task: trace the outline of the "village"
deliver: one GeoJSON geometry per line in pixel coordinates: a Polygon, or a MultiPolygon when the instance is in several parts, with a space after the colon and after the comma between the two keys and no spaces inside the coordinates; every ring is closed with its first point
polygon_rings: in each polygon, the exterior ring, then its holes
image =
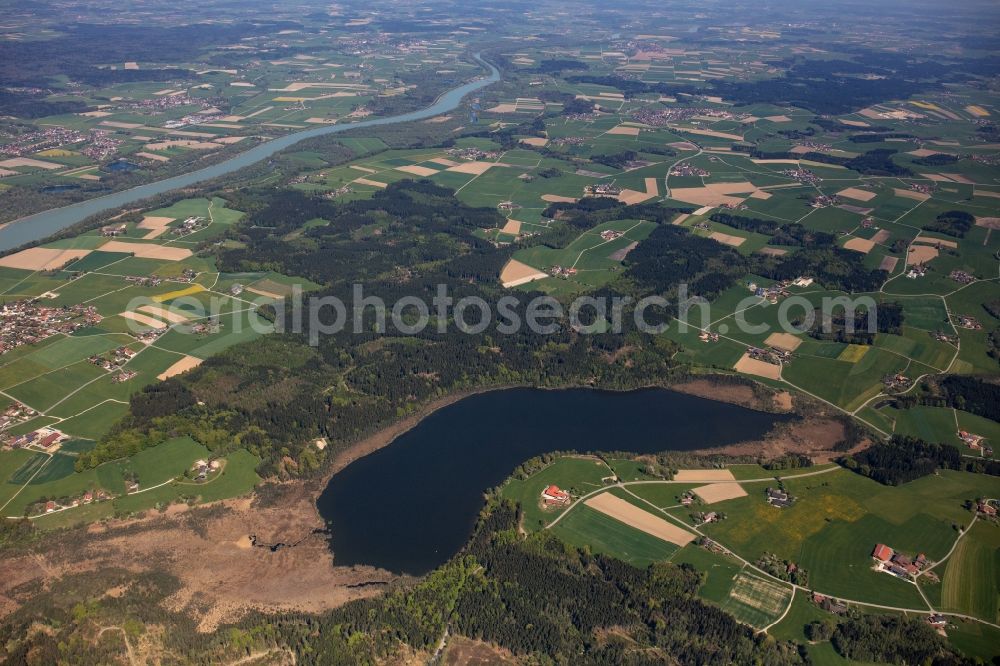
{"type": "Polygon", "coordinates": [[[0,354],[4,354],[18,347],[35,343],[55,335],[72,333],[85,326],[92,326],[97,324],[103,319],[95,307],[81,304],[59,307],[52,307],[39,304],[39,298],[14,301],[0,306],[0,354]]]}

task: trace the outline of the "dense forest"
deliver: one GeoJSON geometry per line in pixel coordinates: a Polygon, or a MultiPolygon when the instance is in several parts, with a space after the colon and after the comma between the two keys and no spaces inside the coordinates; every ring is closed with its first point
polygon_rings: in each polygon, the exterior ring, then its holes
{"type": "Polygon", "coordinates": [[[910,436],[894,435],[889,441],[879,442],[864,450],[842,458],[839,462],[846,468],[886,485],[899,485],[932,474],[940,468],[1000,475],[1000,463],[991,460],[965,459],[957,447],[947,444],[931,443],[910,436]]]}

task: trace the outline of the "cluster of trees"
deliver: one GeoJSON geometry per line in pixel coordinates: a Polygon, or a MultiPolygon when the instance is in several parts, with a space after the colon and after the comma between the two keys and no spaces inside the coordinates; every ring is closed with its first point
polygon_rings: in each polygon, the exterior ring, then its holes
{"type": "Polygon", "coordinates": [[[910,170],[895,163],[891,157],[899,151],[893,149],[875,149],[844,162],[845,167],[866,175],[885,176],[902,176],[913,175],[910,170]]]}
{"type": "Polygon", "coordinates": [[[939,214],[933,221],[923,225],[923,229],[947,235],[958,238],[964,238],[967,232],[975,226],[976,222],[976,217],[967,212],[959,210],[951,210],[939,214]]]}
{"type": "Polygon", "coordinates": [[[877,443],[862,451],[852,455],[846,456],[839,461],[844,467],[885,485],[899,485],[931,474],[940,468],[959,470],[964,467],[960,451],[956,447],[945,444],[931,443],[910,436],[894,435],[889,441],[877,443]]]}
{"type": "MultiPolygon", "coordinates": [[[[616,169],[624,169],[629,162],[640,160],[642,156],[634,150],[626,150],[617,153],[609,154],[600,154],[592,155],[590,159],[594,162],[616,169]]],[[[643,147],[642,152],[649,154],[661,156],[673,156],[677,153],[670,148],[664,147],[651,146],[649,147],[643,147]]]]}
{"type": "Polygon", "coordinates": [[[806,275],[814,277],[818,282],[827,288],[845,291],[851,293],[877,291],[887,276],[886,271],[869,269],[864,265],[862,256],[857,253],[834,246],[820,246],[818,247],[806,247],[793,253],[779,257],[755,257],[751,272],[776,280],[794,279],[799,276],[806,275]]]}
{"type": "Polygon", "coordinates": [[[921,403],[933,406],[944,406],[972,413],[994,421],[1000,421],[1000,382],[994,377],[959,375],[944,375],[944,376],[929,378],[924,384],[925,392],[919,399],[921,403]]]}
{"type": "Polygon", "coordinates": [[[864,306],[852,311],[825,313],[816,310],[815,322],[808,335],[823,340],[831,340],[844,343],[869,345],[874,344],[877,333],[901,334],[904,320],[904,311],[901,304],[893,302],[882,302],[873,312],[864,306]]]}
{"type": "Polygon", "coordinates": [[[956,163],[959,159],[957,156],[944,153],[937,153],[924,157],[913,159],[914,164],[933,167],[944,166],[956,163]]]}
{"type": "Polygon", "coordinates": [[[948,647],[944,638],[935,631],[927,622],[920,618],[909,618],[886,615],[859,615],[838,623],[829,638],[837,652],[843,657],[856,662],[902,664],[932,664],[940,665],[969,663],[948,647]]]}
{"type": "Polygon", "coordinates": [[[691,234],[687,229],[671,225],[660,225],[637,247],[626,257],[627,276],[634,280],[647,291],[658,293],[671,293],[680,283],[687,283],[689,295],[702,297],[710,300],[728,288],[746,272],[746,261],[739,253],[713,240],[691,234]]]}
{"type": "Polygon", "coordinates": [[[734,228],[767,235],[772,237],[769,241],[769,245],[777,245],[798,247],[813,246],[835,246],[836,236],[830,233],[811,230],[797,222],[783,224],[773,220],[754,218],[722,212],[717,212],[710,216],[711,220],[734,228]]]}

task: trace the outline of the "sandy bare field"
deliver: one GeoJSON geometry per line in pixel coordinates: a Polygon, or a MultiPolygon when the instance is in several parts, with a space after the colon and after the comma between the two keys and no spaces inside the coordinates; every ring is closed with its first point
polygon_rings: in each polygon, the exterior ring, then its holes
{"type": "Polygon", "coordinates": [[[760,200],[767,200],[774,196],[770,193],[759,189],[750,194],[750,198],[760,200]]]}
{"type": "Polygon", "coordinates": [[[949,178],[953,181],[957,183],[968,184],[976,184],[972,180],[960,174],[952,173],[943,173],[941,174],[949,178]]]}
{"type": "Polygon", "coordinates": [[[691,142],[683,141],[673,142],[666,145],[677,150],[686,151],[693,151],[697,150],[697,146],[691,142]]]}
{"type": "Polygon", "coordinates": [[[692,490],[698,497],[706,503],[710,504],[731,499],[748,496],[746,492],[739,483],[715,483],[698,487],[692,490]]]}
{"type": "Polygon", "coordinates": [[[501,284],[507,288],[516,286],[547,277],[549,275],[514,259],[510,259],[502,271],[500,277],[501,284]]]}
{"type": "Polygon", "coordinates": [[[178,323],[187,322],[188,318],[180,314],[160,306],[148,305],[144,305],[137,308],[138,311],[147,313],[154,316],[164,319],[172,323],[178,323]]]}
{"type": "Polygon", "coordinates": [[[697,469],[685,470],[681,469],[675,474],[673,480],[679,482],[693,483],[702,482],[710,483],[730,481],[735,481],[735,478],[730,470],[726,469],[697,469]]]}
{"type": "Polygon", "coordinates": [[[543,137],[528,137],[520,140],[520,142],[526,145],[538,147],[542,147],[546,145],[549,140],[543,137]]]}
{"type": "Polygon", "coordinates": [[[254,287],[247,286],[243,288],[246,289],[245,290],[263,297],[270,298],[276,300],[281,300],[283,297],[283,295],[258,288],[254,287]]]}
{"type": "Polygon", "coordinates": [[[71,261],[88,255],[91,250],[79,249],[65,249],[37,247],[24,250],[0,259],[0,266],[34,271],[60,268],[71,261]]]}
{"type": "Polygon", "coordinates": [[[836,193],[837,196],[845,197],[865,202],[869,201],[877,196],[875,193],[860,189],[859,188],[849,187],[836,193]]]}
{"type": "Polygon", "coordinates": [[[1000,217],[980,217],[976,216],[976,225],[986,228],[996,230],[1000,230],[1000,217]]]}
{"type": "Polygon", "coordinates": [[[758,188],[748,181],[743,181],[739,182],[725,182],[709,183],[704,186],[709,190],[723,194],[749,193],[756,191],[758,188]]]}
{"type": "Polygon", "coordinates": [[[157,378],[162,381],[196,367],[202,363],[202,359],[186,355],[169,367],[163,373],[159,374],[157,378]]]}
{"type": "Polygon", "coordinates": [[[54,170],[64,168],[64,165],[57,163],[22,157],[18,157],[0,161],[0,167],[5,167],[9,168],[18,167],[31,167],[49,170],[54,170]]]}
{"type": "Polygon", "coordinates": [[[852,238],[845,243],[844,248],[866,254],[872,250],[875,245],[873,240],[858,238],[852,238]]]}
{"type": "Polygon", "coordinates": [[[898,188],[893,188],[895,195],[899,197],[911,199],[919,201],[924,201],[930,198],[930,195],[924,194],[924,193],[906,189],[898,188]]]}
{"type": "Polygon", "coordinates": [[[801,345],[802,341],[799,337],[788,333],[776,332],[769,335],[765,341],[765,345],[788,351],[793,352],[801,345]]]}
{"type": "Polygon", "coordinates": [[[512,103],[502,103],[497,105],[486,110],[487,113],[513,113],[517,111],[517,105],[512,103]]]}
{"type": "Polygon", "coordinates": [[[935,182],[954,182],[949,178],[939,174],[929,174],[921,173],[919,177],[931,180],[935,182]]]}
{"type": "Polygon", "coordinates": [[[978,105],[970,105],[965,107],[965,111],[977,117],[987,117],[991,114],[983,107],[978,105]]]}
{"type": "Polygon", "coordinates": [[[369,179],[365,178],[358,178],[351,182],[359,184],[371,186],[380,188],[384,188],[388,187],[388,184],[384,182],[369,179]]]}
{"type": "Polygon", "coordinates": [[[127,311],[120,313],[122,317],[159,330],[167,328],[167,324],[159,319],[132,311],[127,311]]]}
{"type": "Polygon", "coordinates": [[[145,229],[159,229],[168,226],[176,218],[161,216],[144,216],[142,220],[137,225],[138,228],[145,229]]]}
{"type": "Polygon", "coordinates": [[[175,219],[168,217],[145,216],[142,221],[138,223],[137,228],[150,230],[142,239],[153,239],[158,237],[164,233],[169,229],[169,223],[175,219]]]}
{"type": "Polygon", "coordinates": [[[906,261],[908,265],[917,265],[925,263],[937,257],[939,253],[935,247],[927,245],[912,244],[908,250],[906,261]]]}
{"type": "Polygon", "coordinates": [[[654,197],[655,194],[628,189],[623,189],[618,195],[618,200],[627,205],[634,205],[648,200],[654,197]]]}
{"type": "Polygon", "coordinates": [[[353,165],[349,165],[349,168],[360,171],[366,173],[373,174],[378,172],[374,169],[370,168],[351,164],[353,165]]]}
{"type": "Polygon", "coordinates": [[[736,371],[744,373],[772,379],[780,379],[780,366],[751,358],[748,354],[744,354],[733,367],[736,371]]]}
{"type": "Polygon", "coordinates": [[[205,142],[192,140],[178,139],[176,140],[169,140],[149,143],[145,145],[145,150],[164,150],[173,147],[181,147],[194,150],[206,150],[219,149],[221,145],[213,142],[205,142]]]}
{"type": "Polygon", "coordinates": [[[639,136],[640,128],[620,125],[608,130],[605,134],[614,135],[639,136]]]}
{"type": "Polygon", "coordinates": [[[677,216],[672,222],[673,225],[682,225],[691,215],[684,213],[677,216]]]}
{"type": "Polygon", "coordinates": [[[508,219],[504,226],[502,227],[501,231],[505,233],[514,234],[519,234],[521,229],[522,222],[517,220],[512,219],[508,219]]]}
{"type": "Polygon", "coordinates": [[[584,501],[585,505],[629,526],[668,542],[682,547],[694,540],[695,535],[624,500],[609,493],[602,493],[584,501]]]}
{"type": "Polygon", "coordinates": [[[956,241],[946,240],[937,238],[917,236],[912,242],[912,243],[952,248],[958,248],[958,244],[956,241]]]}
{"type": "Polygon", "coordinates": [[[719,232],[712,232],[708,237],[720,243],[734,247],[738,247],[744,243],[747,239],[746,238],[719,232]]]}
{"type": "Polygon", "coordinates": [[[658,183],[659,179],[655,177],[646,177],[644,180],[647,194],[654,196],[658,196],[659,192],[658,183]]]}
{"type": "Polygon", "coordinates": [[[936,151],[924,148],[920,148],[906,153],[919,158],[927,157],[929,156],[938,154],[939,151],[936,151]]]}
{"type": "Polygon", "coordinates": [[[765,120],[776,123],[780,123],[791,122],[792,119],[786,115],[775,115],[773,116],[769,116],[762,118],[765,120]]]}
{"type": "Polygon", "coordinates": [[[564,196],[560,195],[549,194],[545,194],[540,196],[543,201],[555,203],[563,202],[568,203],[573,203],[579,200],[578,198],[564,196]]]}
{"type": "Polygon", "coordinates": [[[166,162],[170,159],[168,156],[160,155],[155,154],[146,152],[136,152],[135,155],[143,158],[161,162],[166,162]]]}
{"type": "Polygon", "coordinates": [[[742,141],[744,136],[725,132],[697,128],[679,127],[678,129],[684,132],[717,138],[721,138],[736,141],[742,141]]]}
{"type": "Polygon", "coordinates": [[[476,175],[481,175],[494,166],[506,166],[505,164],[481,161],[472,161],[463,163],[456,166],[447,168],[447,171],[476,175]]]}
{"type": "Polygon", "coordinates": [[[169,261],[178,261],[189,257],[193,254],[189,249],[163,246],[154,244],[148,244],[111,240],[100,247],[101,251],[131,253],[140,258],[162,259],[169,261]]]}
{"type": "Polygon", "coordinates": [[[437,173],[437,170],[428,167],[424,167],[416,165],[406,165],[395,167],[395,170],[423,177],[431,176],[437,173]]]}
{"type": "Polygon", "coordinates": [[[879,268],[880,270],[884,270],[891,273],[895,268],[897,264],[899,259],[896,257],[887,256],[882,259],[879,268]]]}
{"type": "Polygon", "coordinates": [[[873,236],[871,240],[877,244],[884,244],[891,236],[891,232],[885,229],[881,229],[873,236]]]}
{"type": "Polygon", "coordinates": [[[758,253],[771,256],[783,256],[787,254],[787,250],[779,248],[766,246],[758,250],[758,253]]]}
{"type": "Polygon", "coordinates": [[[710,189],[706,187],[693,187],[691,188],[671,188],[670,193],[670,197],[679,201],[712,208],[726,204],[737,206],[743,201],[742,198],[726,195],[710,189]]]}

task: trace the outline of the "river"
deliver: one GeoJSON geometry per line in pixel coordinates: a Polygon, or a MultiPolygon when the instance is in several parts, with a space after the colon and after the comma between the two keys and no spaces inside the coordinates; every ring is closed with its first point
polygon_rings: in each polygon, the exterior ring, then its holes
{"type": "Polygon", "coordinates": [[[663,389],[616,392],[575,389],[554,391],[520,388],[477,394],[438,410],[387,446],[353,462],[333,477],[318,501],[318,509],[331,528],[331,545],[336,565],[373,565],[398,573],[421,575],[444,563],[466,543],[483,504],[483,492],[503,481],[523,460],[555,450],[618,450],[648,453],[705,449],[760,438],[776,424],[796,417],[766,413],[663,389]]]}
{"type": "Polygon", "coordinates": [[[186,187],[233,172],[265,159],[305,139],[352,130],[388,124],[415,121],[439,115],[457,108],[465,96],[499,80],[499,72],[493,65],[483,60],[476,54],[475,59],[490,70],[489,76],[474,80],[444,93],[431,105],[422,109],[394,116],[375,118],[351,123],[319,127],[290,134],[265,142],[222,162],[191,172],[63,207],[37,213],[14,221],[0,230],[0,252],[34,241],[42,239],[100,212],[116,208],[175,189],[186,187]]]}

